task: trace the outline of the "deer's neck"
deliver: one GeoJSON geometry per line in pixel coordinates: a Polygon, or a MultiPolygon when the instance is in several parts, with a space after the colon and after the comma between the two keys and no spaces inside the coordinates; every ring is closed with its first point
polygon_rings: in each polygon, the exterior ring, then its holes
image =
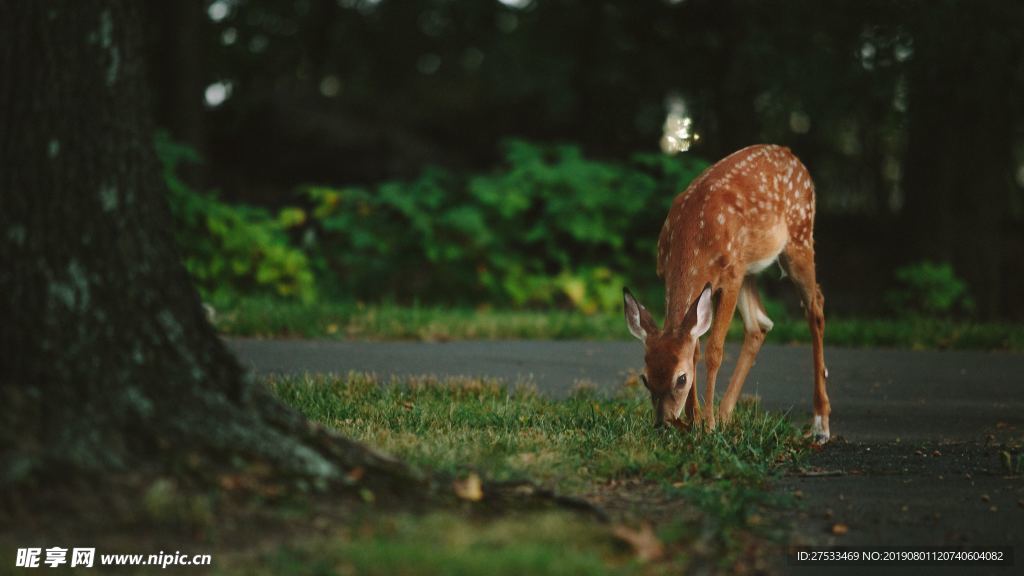
{"type": "Polygon", "coordinates": [[[704,287],[710,283],[713,291],[717,286],[717,278],[713,278],[706,267],[699,267],[687,261],[683,261],[676,266],[669,267],[666,271],[665,277],[666,285],[666,309],[664,330],[674,330],[680,327],[688,310],[700,295],[704,287]]]}

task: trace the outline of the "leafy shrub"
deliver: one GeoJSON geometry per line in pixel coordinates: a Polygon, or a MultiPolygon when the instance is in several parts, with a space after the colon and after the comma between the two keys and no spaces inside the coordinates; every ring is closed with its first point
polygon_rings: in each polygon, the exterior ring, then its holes
{"type": "Polygon", "coordinates": [[[618,308],[624,280],[655,287],[654,268],[655,243],[666,211],[675,195],[706,166],[694,158],[670,158],[660,155],[638,155],[625,164],[585,159],[577,147],[569,145],[543,146],[515,140],[506,143],[503,166],[491,173],[461,177],[436,168],[426,170],[417,180],[408,183],[388,182],[375,189],[307,187],[300,192],[311,205],[311,218],[292,227],[303,237],[319,271],[331,273],[337,291],[369,300],[429,301],[434,303],[481,302],[519,306],[560,305],[588,312],[618,308]]]}
{"type": "Polygon", "coordinates": [[[957,312],[970,312],[973,308],[973,303],[967,294],[966,284],[956,276],[950,264],[922,261],[898,268],[894,274],[899,287],[888,292],[886,296],[888,302],[898,314],[909,316],[919,315],[932,316],[948,316],[957,312]]]}
{"type": "Polygon", "coordinates": [[[306,253],[289,244],[286,228],[300,224],[305,214],[299,209],[284,209],[275,217],[263,208],[225,203],[217,198],[215,193],[201,193],[190,188],[177,174],[177,168],[184,162],[199,162],[198,156],[189,148],[173,142],[163,133],[156,137],[156,151],[163,165],[171,209],[176,225],[176,238],[183,256],[184,264],[194,280],[204,299],[220,302],[234,299],[240,295],[267,295],[310,301],[315,298],[314,277],[306,253]]]}

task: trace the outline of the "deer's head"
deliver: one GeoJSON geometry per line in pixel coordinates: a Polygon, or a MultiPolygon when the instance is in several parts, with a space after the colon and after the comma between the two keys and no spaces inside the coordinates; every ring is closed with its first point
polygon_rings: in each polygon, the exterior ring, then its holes
{"type": "Polygon", "coordinates": [[[712,291],[709,284],[695,301],[691,303],[681,324],[677,326],[666,326],[664,330],[659,330],[651,314],[635,298],[628,289],[624,288],[624,309],[627,325],[631,334],[645,344],[645,369],[640,378],[650,393],[654,412],[654,422],[656,427],[679,419],[687,397],[696,380],[694,361],[694,354],[699,338],[710,328],[712,316],[712,291]]]}

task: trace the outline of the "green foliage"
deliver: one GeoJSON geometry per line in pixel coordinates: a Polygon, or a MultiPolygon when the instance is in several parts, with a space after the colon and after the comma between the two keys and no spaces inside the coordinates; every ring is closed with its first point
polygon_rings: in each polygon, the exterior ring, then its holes
{"type": "Polygon", "coordinates": [[[156,151],[162,163],[169,194],[169,202],[175,222],[176,236],[186,267],[204,298],[218,302],[233,300],[240,295],[264,295],[309,301],[315,298],[314,276],[307,257],[301,250],[291,246],[285,230],[304,221],[303,210],[295,208],[285,208],[275,218],[265,209],[243,205],[232,205],[219,200],[214,192],[204,193],[193,190],[178,176],[177,169],[183,163],[197,163],[200,158],[190,149],[172,141],[162,132],[156,139],[156,151]]]}
{"type": "Polygon", "coordinates": [[[623,164],[586,159],[575,145],[542,146],[515,140],[506,142],[504,164],[495,172],[461,178],[439,169],[428,169],[413,183],[387,182],[372,191],[364,188],[334,189],[312,186],[300,191],[312,207],[310,220],[293,226],[305,239],[319,269],[333,273],[332,283],[343,293],[366,299],[423,300],[442,303],[483,301],[506,306],[560,305],[589,313],[617,308],[625,278],[653,280],[655,241],[670,201],[706,166],[694,158],[672,159],[657,155],[640,155],[623,164]]]}
{"type": "Polygon", "coordinates": [[[899,268],[894,274],[899,287],[888,292],[886,296],[887,300],[897,314],[907,316],[919,315],[935,317],[949,316],[957,312],[968,312],[973,309],[973,304],[967,293],[966,284],[956,276],[950,264],[923,261],[899,268]]]}

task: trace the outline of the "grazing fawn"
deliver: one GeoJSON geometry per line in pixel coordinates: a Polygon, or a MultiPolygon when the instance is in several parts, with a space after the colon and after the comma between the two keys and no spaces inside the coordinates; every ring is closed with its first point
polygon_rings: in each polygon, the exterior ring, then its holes
{"type": "Polygon", "coordinates": [[[772,324],[760,301],[753,277],[777,260],[797,287],[811,330],[814,368],[814,421],[811,433],[818,443],[828,442],[830,405],[826,389],[827,373],[823,356],[824,298],[816,281],[813,241],[815,191],[807,169],[788,148],[772,145],[757,145],[741,149],[708,168],[674,200],[661,231],[658,244],[657,274],[665,280],[666,316],[660,331],[650,313],[624,288],[624,310],[629,331],[645,344],[645,371],[640,378],[650,392],[657,425],[679,422],[683,410],[692,423],[699,416],[695,369],[699,354],[699,338],[711,328],[705,354],[707,377],[704,399],[706,424],[713,429],[716,421],[713,398],[726,332],[737,307],[742,315],[745,337],[737,365],[719,407],[718,419],[729,421],[745,379],[772,324]],[[712,315],[712,295],[718,293],[716,309],[712,315]]]}

